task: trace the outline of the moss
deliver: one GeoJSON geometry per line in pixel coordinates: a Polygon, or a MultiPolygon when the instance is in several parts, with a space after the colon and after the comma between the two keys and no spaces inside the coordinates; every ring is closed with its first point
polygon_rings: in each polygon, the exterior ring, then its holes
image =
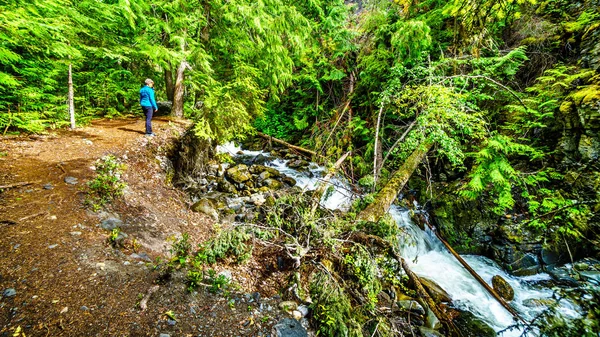
{"type": "MultiPolygon", "coordinates": [[[[586,105],[596,101],[600,100],[600,85],[589,85],[574,93],[569,96],[576,102],[577,106],[586,105]]],[[[561,106],[561,113],[562,111],[562,104],[561,106]]]]}
{"type": "Polygon", "coordinates": [[[570,113],[572,109],[573,105],[573,102],[569,100],[566,100],[561,104],[559,109],[561,113],[566,115],[570,113]]]}

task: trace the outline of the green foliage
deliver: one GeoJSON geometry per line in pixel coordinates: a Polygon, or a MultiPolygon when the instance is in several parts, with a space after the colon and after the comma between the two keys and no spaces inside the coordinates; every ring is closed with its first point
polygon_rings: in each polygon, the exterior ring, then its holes
{"type": "MultiPolygon", "coordinates": [[[[481,150],[473,155],[475,160],[475,168],[470,175],[470,181],[460,193],[464,197],[470,200],[476,200],[483,193],[487,191],[493,196],[496,205],[494,208],[495,213],[502,214],[505,210],[513,208],[515,201],[512,192],[513,184],[521,182],[519,173],[511,164],[509,158],[512,156],[526,156],[532,160],[538,159],[542,157],[542,153],[527,145],[516,143],[509,137],[497,134],[492,136],[485,141],[481,150]]],[[[530,181],[532,185],[542,181],[547,181],[546,177],[541,174],[537,176],[529,176],[536,181],[530,181]]]]}
{"type": "Polygon", "coordinates": [[[345,255],[344,263],[346,264],[346,267],[350,269],[349,274],[355,276],[361,288],[362,292],[366,294],[367,302],[364,310],[373,311],[377,302],[377,296],[381,290],[381,285],[378,278],[378,267],[376,263],[374,263],[374,259],[366,249],[360,245],[356,245],[350,250],[349,254],[345,255]]]}
{"type": "Polygon", "coordinates": [[[192,248],[191,244],[189,241],[189,233],[184,233],[180,239],[174,241],[171,247],[170,251],[173,256],[173,259],[181,265],[185,265],[192,248]]]}
{"type": "Polygon", "coordinates": [[[200,246],[196,259],[199,261],[213,264],[220,260],[230,256],[235,256],[238,262],[242,262],[246,260],[251,256],[252,250],[252,245],[248,245],[247,242],[251,237],[249,233],[242,228],[237,227],[230,230],[220,230],[216,236],[200,246]]]}
{"type": "Polygon", "coordinates": [[[96,210],[97,210],[115,199],[123,195],[123,191],[127,185],[121,179],[122,172],[125,168],[125,165],[121,163],[112,155],[106,155],[96,162],[96,177],[87,183],[89,190],[86,201],[90,205],[96,210]]]}
{"type": "Polygon", "coordinates": [[[310,294],[313,301],[311,308],[313,312],[314,318],[318,323],[317,334],[325,336],[362,336],[361,326],[352,317],[352,306],[348,296],[342,288],[326,274],[322,272],[318,272],[311,276],[310,289],[310,294]]]}
{"type": "Polygon", "coordinates": [[[117,227],[112,230],[111,231],[107,240],[110,245],[114,247],[116,247],[117,243],[117,240],[121,232],[121,229],[117,227]]]}

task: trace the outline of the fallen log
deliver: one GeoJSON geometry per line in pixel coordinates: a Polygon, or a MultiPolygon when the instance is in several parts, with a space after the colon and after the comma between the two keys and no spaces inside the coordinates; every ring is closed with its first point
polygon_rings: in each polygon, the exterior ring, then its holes
{"type": "Polygon", "coordinates": [[[271,141],[273,141],[277,143],[306,154],[310,154],[312,156],[317,156],[316,152],[311,150],[296,146],[279,139],[273,137],[259,132],[257,134],[261,137],[271,141]]]}
{"type": "Polygon", "coordinates": [[[423,286],[419,278],[410,268],[404,259],[399,254],[389,242],[377,236],[368,234],[361,232],[354,232],[352,235],[350,240],[367,244],[374,244],[382,248],[395,259],[406,273],[414,287],[418,295],[432,312],[448,330],[450,336],[461,336],[460,330],[455,326],[450,318],[439,308],[435,302],[427,292],[423,286]]]}
{"type": "Polygon", "coordinates": [[[327,188],[327,184],[331,178],[335,175],[344,161],[349,156],[351,152],[347,152],[341,157],[340,157],[329,171],[328,173],[319,184],[313,195],[313,205],[311,210],[311,214],[314,214],[318,206],[322,196],[325,192],[327,188]]]}
{"type": "Polygon", "coordinates": [[[430,221],[424,220],[430,228],[435,234],[437,238],[441,241],[448,250],[461,264],[492,296],[495,299],[509,312],[517,319],[524,323],[529,323],[520,316],[518,312],[514,309],[486,282],[480,277],[478,273],[474,270],[470,266],[441,236],[435,228],[428,222],[430,221]]]}
{"type": "Polygon", "coordinates": [[[404,186],[414,171],[426,156],[433,143],[431,142],[426,142],[417,147],[400,168],[395,172],[390,180],[382,190],[376,195],[375,200],[357,216],[357,220],[376,222],[387,213],[391,205],[400,191],[404,186]]]}

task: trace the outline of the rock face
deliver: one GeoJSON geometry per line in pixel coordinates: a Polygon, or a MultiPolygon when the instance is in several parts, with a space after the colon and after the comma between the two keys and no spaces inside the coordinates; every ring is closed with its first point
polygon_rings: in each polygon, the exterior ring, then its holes
{"type": "Polygon", "coordinates": [[[493,289],[504,299],[508,301],[512,301],[514,298],[514,291],[513,289],[507,281],[499,275],[495,275],[492,279],[492,281],[493,289]]]}

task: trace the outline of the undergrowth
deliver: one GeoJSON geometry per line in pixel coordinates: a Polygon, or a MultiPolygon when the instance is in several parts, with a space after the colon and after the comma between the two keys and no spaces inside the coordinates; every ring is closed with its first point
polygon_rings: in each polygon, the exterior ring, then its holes
{"type": "Polygon", "coordinates": [[[115,199],[123,195],[123,192],[127,185],[121,179],[122,172],[125,168],[125,165],[119,162],[115,156],[111,155],[106,155],[96,162],[96,177],[87,183],[89,190],[87,194],[86,203],[96,211],[98,210],[115,199]]]}
{"type": "Polygon", "coordinates": [[[282,296],[305,303],[312,309],[311,319],[320,336],[391,336],[393,331],[400,331],[397,320],[382,312],[381,306],[391,307],[391,302],[381,303],[381,292],[413,294],[409,288],[400,267],[387,248],[398,245],[399,229],[388,219],[378,223],[359,223],[322,208],[312,209],[312,196],[308,194],[283,196],[277,199],[273,206],[263,206],[260,210],[255,223],[223,226],[213,238],[199,245],[192,254],[187,235],[173,243],[171,264],[176,268],[184,267],[186,271],[188,291],[194,291],[201,287],[213,293],[221,294],[227,298],[235,288],[232,281],[214,271],[213,266],[219,263],[242,263],[252,257],[253,251],[266,247],[276,247],[279,256],[290,262],[280,270],[289,275],[289,284],[282,288],[282,296]],[[380,242],[388,242],[383,247],[367,243],[359,238],[353,239],[357,232],[367,238],[377,237],[380,242]]]}

